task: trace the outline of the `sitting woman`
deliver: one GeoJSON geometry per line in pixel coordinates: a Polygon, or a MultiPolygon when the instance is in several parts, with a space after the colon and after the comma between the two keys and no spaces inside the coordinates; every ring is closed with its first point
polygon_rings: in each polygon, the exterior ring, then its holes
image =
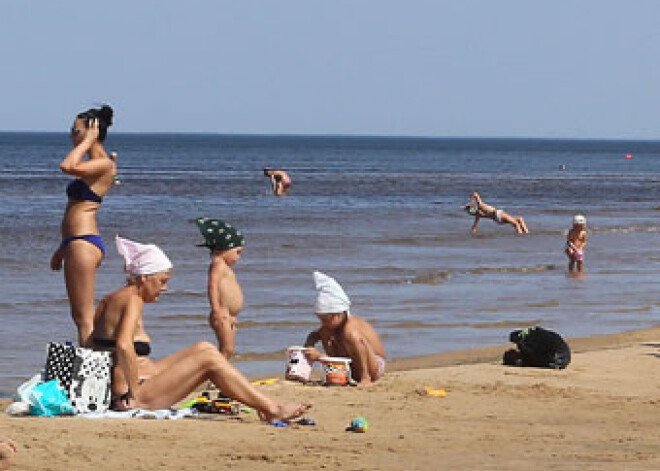
{"type": "Polygon", "coordinates": [[[518,234],[528,233],[529,232],[524,220],[522,217],[516,217],[512,216],[501,209],[498,209],[485,203],[477,192],[474,192],[471,197],[468,203],[464,208],[469,214],[475,217],[475,220],[471,229],[471,233],[476,233],[479,221],[482,217],[491,219],[500,224],[511,224],[516,230],[518,234]]]}
{"type": "Polygon", "coordinates": [[[104,297],[97,309],[92,339],[95,350],[112,350],[115,356],[112,377],[113,409],[118,410],[137,408],[158,409],[167,408],[184,398],[208,379],[221,390],[223,394],[257,410],[263,421],[287,421],[302,415],[310,405],[280,403],[257,391],[243,375],[230,364],[213,344],[206,342],[200,342],[160,360],[150,360],[150,339],[144,329],[143,314],[144,303],[152,303],[158,301],[160,294],[167,290],[167,285],[172,275],[172,264],[166,255],[155,245],[144,245],[117,236],[116,242],[119,253],[125,257],[125,268],[129,276],[128,285],[104,297]]]}

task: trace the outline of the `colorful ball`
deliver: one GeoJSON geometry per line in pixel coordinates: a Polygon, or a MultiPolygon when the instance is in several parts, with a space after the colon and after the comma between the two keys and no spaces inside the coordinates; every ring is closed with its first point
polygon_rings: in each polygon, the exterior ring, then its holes
{"type": "Polygon", "coordinates": [[[368,422],[365,418],[361,417],[356,417],[354,418],[353,418],[350,425],[350,429],[355,432],[364,433],[368,430],[369,424],[368,422]]]}

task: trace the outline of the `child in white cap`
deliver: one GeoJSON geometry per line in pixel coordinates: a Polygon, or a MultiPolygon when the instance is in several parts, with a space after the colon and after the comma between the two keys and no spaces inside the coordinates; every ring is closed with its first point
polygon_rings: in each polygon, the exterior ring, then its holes
{"type": "Polygon", "coordinates": [[[586,248],[587,240],[586,217],[581,214],[576,214],[573,219],[573,226],[569,231],[567,237],[565,252],[569,259],[569,264],[568,266],[569,272],[573,272],[576,267],[578,273],[582,273],[584,260],[584,249],[586,248]]]}
{"type": "Polygon", "coordinates": [[[351,375],[357,381],[359,386],[367,386],[382,377],[385,371],[385,352],[384,347],[377,333],[369,323],[360,317],[350,313],[350,300],[340,285],[332,278],[318,271],[313,273],[317,292],[315,313],[321,323],[320,327],[309,334],[305,343],[305,354],[310,364],[325,356],[313,346],[321,340],[326,354],[333,357],[347,357],[351,359],[351,375]]]}

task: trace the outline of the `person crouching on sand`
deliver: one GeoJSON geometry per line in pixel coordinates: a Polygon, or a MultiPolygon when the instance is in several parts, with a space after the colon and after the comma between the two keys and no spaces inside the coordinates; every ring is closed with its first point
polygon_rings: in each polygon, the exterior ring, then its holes
{"type": "Polygon", "coordinates": [[[500,224],[511,224],[516,230],[517,234],[527,234],[529,231],[523,218],[512,216],[504,211],[487,204],[483,201],[478,192],[473,192],[469,202],[463,207],[467,212],[475,218],[473,225],[471,229],[471,233],[476,233],[480,217],[491,219],[500,224]]]}
{"type": "Polygon", "coordinates": [[[157,302],[161,294],[167,290],[167,286],[172,276],[172,263],[160,248],[152,244],[146,245],[116,237],[117,250],[125,258],[125,267],[129,276],[128,285],[105,297],[100,303],[96,312],[92,341],[95,349],[114,352],[114,364],[112,372],[112,409],[125,410],[136,408],[157,409],[168,408],[184,398],[200,385],[209,380],[227,396],[257,410],[262,420],[273,421],[288,421],[302,415],[310,405],[280,403],[259,392],[210,342],[199,342],[160,360],[150,360],[150,339],[144,328],[144,304],[157,302]]]}
{"type": "Polygon", "coordinates": [[[572,273],[577,266],[577,273],[583,273],[584,255],[584,251],[586,247],[587,241],[586,217],[580,214],[574,216],[572,228],[568,232],[565,250],[566,255],[569,259],[568,269],[572,273]]]}
{"type": "Polygon", "coordinates": [[[210,248],[211,261],[208,273],[208,296],[210,307],[209,323],[217,338],[219,351],[228,359],[233,355],[237,328],[237,317],[244,304],[243,294],[232,267],[239,260],[245,244],[245,240],[240,231],[231,225],[217,219],[197,218],[196,223],[205,240],[204,244],[198,246],[210,248]]]}
{"type": "Polygon", "coordinates": [[[385,371],[385,349],[377,333],[367,321],[349,312],[350,300],[340,285],[332,278],[320,272],[314,272],[314,277],[317,293],[315,312],[321,323],[320,327],[309,334],[305,343],[305,355],[310,364],[325,356],[313,346],[320,340],[327,355],[335,357],[347,357],[351,359],[351,375],[362,387],[367,386],[382,377],[385,371]]]}

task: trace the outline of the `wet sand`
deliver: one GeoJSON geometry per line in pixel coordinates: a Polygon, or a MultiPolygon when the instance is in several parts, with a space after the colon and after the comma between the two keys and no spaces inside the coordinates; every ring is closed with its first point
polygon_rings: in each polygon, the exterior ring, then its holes
{"type": "MultiPolygon", "coordinates": [[[[11,437],[20,444],[13,469],[22,470],[208,470],[225,469],[248,470],[334,469],[351,470],[425,470],[448,469],[475,470],[660,470],[660,443],[657,439],[657,411],[660,404],[660,327],[633,332],[569,340],[574,352],[572,364],[564,371],[504,367],[498,364],[505,345],[392,362],[385,378],[370,389],[312,387],[285,381],[259,387],[276,397],[312,402],[315,406],[309,415],[318,422],[315,427],[294,425],[281,429],[259,422],[254,414],[242,414],[238,420],[223,416],[175,421],[12,418],[0,414],[0,437],[11,437]],[[362,434],[344,431],[352,416],[366,416],[371,426],[362,434]],[[426,386],[446,389],[447,397],[439,398],[419,394],[426,386]]],[[[4,409],[9,401],[0,401],[4,409]]]]}

